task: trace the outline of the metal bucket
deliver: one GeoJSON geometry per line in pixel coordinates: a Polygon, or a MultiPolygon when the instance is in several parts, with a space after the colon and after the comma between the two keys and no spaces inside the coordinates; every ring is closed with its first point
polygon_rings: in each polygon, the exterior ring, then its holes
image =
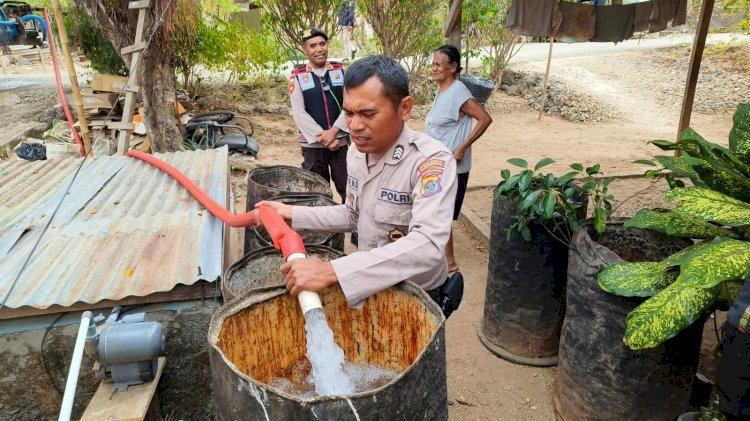
{"type": "MultiPolygon", "coordinates": [[[[297,230],[296,232],[300,234],[306,247],[309,245],[317,245],[330,247],[343,252],[344,244],[344,233],[337,233],[318,231],[297,230]]],[[[267,200],[277,201],[294,206],[334,206],[338,204],[328,196],[315,193],[307,193],[282,196],[276,196],[267,200]]],[[[263,227],[247,227],[244,243],[244,250],[245,254],[249,253],[260,248],[273,246],[272,240],[266,231],[263,227]]]]}
{"type": "Polygon", "coordinates": [[[424,420],[448,420],[444,319],[440,310],[424,291],[410,282],[402,282],[367,299],[361,309],[350,309],[339,287],[331,287],[322,293],[323,307],[337,343],[343,349],[348,361],[370,363],[399,371],[399,375],[387,384],[372,390],[345,396],[330,396],[302,399],[268,385],[275,376],[305,358],[306,348],[304,321],[298,302],[283,289],[273,288],[251,291],[221,307],[212,317],[208,333],[215,415],[217,420],[424,420]]]}
{"type": "MultiPolygon", "coordinates": [[[[253,251],[247,254],[228,268],[224,275],[222,285],[222,294],[225,302],[244,294],[247,290],[285,285],[279,267],[285,262],[280,252],[273,247],[264,247],[253,251]]],[[[343,256],[343,252],[323,246],[313,245],[305,245],[309,257],[317,257],[324,261],[330,261],[343,256]]]]}

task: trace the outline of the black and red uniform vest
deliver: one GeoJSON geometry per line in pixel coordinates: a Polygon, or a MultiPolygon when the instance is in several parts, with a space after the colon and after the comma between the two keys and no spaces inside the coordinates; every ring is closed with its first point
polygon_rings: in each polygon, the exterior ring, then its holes
{"type": "Polygon", "coordinates": [[[330,129],[340,114],[343,103],[343,84],[344,72],[342,63],[330,62],[326,64],[326,72],[323,77],[319,77],[309,63],[299,67],[293,71],[292,75],[296,77],[304,98],[305,110],[323,129],[330,129]]]}

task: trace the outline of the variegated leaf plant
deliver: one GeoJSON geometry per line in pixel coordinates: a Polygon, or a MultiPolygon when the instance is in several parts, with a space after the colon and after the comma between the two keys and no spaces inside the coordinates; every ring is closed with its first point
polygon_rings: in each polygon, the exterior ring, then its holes
{"type": "MultiPolygon", "coordinates": [[[[666,177],[671,189],[664,194],[669,203],[679,203],[674,210],[656,209],[642,209],[624,226],[654,230],[672,236],[698,239],[698,243],[658,262],[620,263],[611,265],[599,274],[598,280],[601,288],[616,295],[634,297],[650,297],[627,316],[627,326],[624,341],[632,349],[641,349],[654,347],[673,337],[702,316],[719,301],[730,303],[739,291],[739,287],[750,275],[750,104],[740,104],[736,110],[728,148],[707,141],[691,129],[684,131],[677,142],[657,141],[652,142],[661,149],[682,151],[683,157],[661,156],[654,158],[663,168],[671,171],[666,177]],[[675,175],[689,177],[695,187],[686,187],[675,175]]],[[[653,175],[663,170],[649,171],[653,175]]]]}

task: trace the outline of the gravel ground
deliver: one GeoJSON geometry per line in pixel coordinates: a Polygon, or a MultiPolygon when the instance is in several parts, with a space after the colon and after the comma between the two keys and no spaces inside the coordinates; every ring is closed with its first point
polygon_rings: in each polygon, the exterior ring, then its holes
{"type": "MultiPolygon", "coordinates": [[[[545,115],[559,115],[568,120],[580,122],[594,121],[598,122],[611,120],[619,116],[616,107],[577,90],[556,79],[552,78],[549,82],[546,94],[545,109],[545,115]]],[[[507,68],[503,73],[501,89],[510,95],[521,96],[536,110],[541,109],[542,89],[544,75],[536,72],[516,71],[507,68]]]]}

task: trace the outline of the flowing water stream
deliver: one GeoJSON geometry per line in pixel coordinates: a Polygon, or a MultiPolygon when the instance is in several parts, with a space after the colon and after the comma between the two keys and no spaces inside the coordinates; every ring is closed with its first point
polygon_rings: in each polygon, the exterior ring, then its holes
{"type": "Polygon", "coordinates": [[[305,314],[307,339],[307,359],[300,360],[287,373],[280,373],[270,384],[284,391],[302,398],[309,398],[325,395],[348,395],[373,389],[384,385],[398,376],[399,372],[375,365],[363,363],[351,363],[346,361],[343,350],[335,343],[333,333],[328,324],[322,309],[312,309],[305,314]]]}

